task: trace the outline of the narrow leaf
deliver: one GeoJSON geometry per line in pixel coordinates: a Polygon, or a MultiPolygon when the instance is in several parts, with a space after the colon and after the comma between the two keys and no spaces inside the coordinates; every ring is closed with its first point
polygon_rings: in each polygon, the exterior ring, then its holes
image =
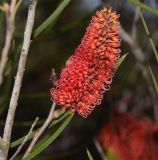
{"type": "Polygon", "coordinates": [[[22,0],[19,0],[16,5],[15,8],[15,13],[16,13],[20,6],[22,2],[22,0]]]}
{"type": "Polygon", "coordinates": [[[143,9],[144,9],[154,14],[158,15],[158,10],[154,8],[150,7],[149,6],[144,4],[145,3],[140,2],[137,0],[130,0],[130,2],[142,8],[143,9]]]}
{"type": "Polygon", "coordinates": [[[158,63],[158,53],[156,49],[155,45],[151,37],[151,35],[149,29],[145,20],[139,7],[138,9],[139,13],[144,27],[147,35],[150,43],[152,47],[154,53],[157,61],[158,63]]]}
{"type": "Polygon", "coordinates": [[[125,59],[128,54],[127,52],[126,54],[125,54],[119,58],[116,68],[116,71],[125,59]]]}
{"type": "MultiPolygon", "coordinates": [[[[34,121],[22,121],[18,122],[20,121],[15,121],[14,126],[15,127],[30,127],[33,122],[34,121]]],[[[45,120],[39,120],[36,125],[36,126],[41,125],[43,124],[45,120]]],[[[5,125],[5,121],[1,121],[0,124],[0,126],[4,126],[5,125]]]]}
{"type": "MultiPolygon", "coordinates": [[[[50,124],[49,128],[53,127],[55,125],[63,120],[69,115],[70,115],[70,113],[68,110],[67,112],[62,115],[62,116],[57,119],[53,120],[54,121],[50,124]]],[[[12,142],[10,147],[13,148],[21,144],[23,140],[25,137],[24,135],[23,137],[22,137],[17,140],[13,142],[12,142]]],[[[33,131],[30,135],[28,139],[28,140],[32,139],[37,130],[35,131],[33,131]]]]}
{"type": "MultiPolygon", "coordinates": [[[[15,140],[15,141],[11,143],[10,148],[13,148],[21,144],[23,141],[26,135],[22,137],[17,140],[15,140]]],[[[35,133],[37,132],[35,131],[33,131],[28,137],[27,141],[33,138],[35,133]]]]}
{"type": "Polygon", "coordinates": [[[70,122],[74,114],[71,114],[71,115],[67,117],[67,118],[61,125],[53,135],[41,145],[36,148],[30,155],[23,159],[24,160],[31,160],[32,159],[40,153],[50,145],[63,131],[65,128],[70,122]]]}
{"type": "Polygon", "coordinates": [[[59,15],[63,10],[69,3],[71,0],[63,0],[63,1],[57,8],[44,22],[35,30],[33,34],[33,38],[37,37],[40,33],[44,31],[49,25],[53,23],[53,22],[59,15]]]}
{"type": "Polygon", "coordinates": [[[62,116],[55,120],[53,120],[49,127],[49,128],[53,127],[53,126],[61,121],[71,114],[69,110],[62,115],[62,116]]]}
{"type": "Polygon", "coordinates": [[[94,160],[89,150],[88,149],[87,147],[87,154],[89,158],[89,160],[94,160]]]}
{"type": "Polygon", "coordinates": [[[158,94],[158,84],[155,77],[153,72],[152,71],[151,67],[149,65],[149,68],[153,82],[156,92],[157,96],[158,94]]]}

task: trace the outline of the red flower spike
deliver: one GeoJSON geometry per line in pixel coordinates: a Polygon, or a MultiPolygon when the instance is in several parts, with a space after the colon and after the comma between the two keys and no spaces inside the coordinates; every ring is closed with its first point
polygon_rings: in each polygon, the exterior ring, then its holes
{"type": "Polygon", "coordinates": [[[154,123],[150,119],[145,117],[141,118],[135,117],[125,113],[121,114],[118,114],[114,116],[113,122],[105,124],[99,133],[97,138],[101,144],[104,150],[107,151],[108,149],[112,149],[115,154],[118,155],[119,158],[123,160],[158,160],[158,124],[154,123]]]}
{"type": "Polygon", "coordinates": [[[115,67],[120,55],[120,50],[119,23],[118,21],[119,15],[110,8],[109,10],[105,8],[95,14],[97,16],[93,16],[90,24],[86,30],[86,32],[79,46],[75,51],[75,52],[70,58],[65,67],[62,71],[60,78],[56,83],[56,88],[51,89],[52,100],[58,104],[63,105],[68,108],[72,111],[76,111],[84,117],[88,116],[94,108],[95,106],[100,104],[103,97],[103,94],[105,91],[110,89],[110,85],[115,71],[115,67]]]}

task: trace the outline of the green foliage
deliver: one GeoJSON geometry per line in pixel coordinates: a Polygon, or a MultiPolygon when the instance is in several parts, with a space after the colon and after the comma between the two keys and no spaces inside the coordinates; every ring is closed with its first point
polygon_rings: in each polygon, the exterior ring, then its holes
{"type": "Polygon", "coordinates": [[[33,34],[33,38],[35,38],[40,34],[47,28],[50,26],[48,25],[51,25],[56,19],[63,10],[69,3],[71,0],[63,0],[63,1],[57,8],[44,22],[35,30],[33,34]]]}
{"type": "MultiPolygon", "coordinates": [[[[62,115],[62,116],[57,119],[53,120],[49,127],[50,129],[52,127],[66,118],[66,117],[70,115],[70,113],[68,110],[67,112],[62,115]]],[[[21,144],[23,141],[25,137],[24,135],[23,137],[22,137],[17,140],[13,142],[12,142],[10,147],[13,148],[21,144]]],[[[28,140],[32,139],[37,130],[35,131],[33,131],[28,138],[28,140]]],[[[30,124],[32,124],[31,122],[30,124]]]]}
{"type": "Polygon", "coordinates": [[[158,15],[158,10],[148,6],[148,5],[143,4],[145,3],[140,2],[137,0],[129,0],[130,2],[140,7],[141,8],[146,10],[154,14],[158,15]]]}
{"type": "Polygon", "coordinates": [[[17,12],[22,2],[22,0],[19,0],[16,5],[15,8],[15,14],[17,12]]]}
{"type": "Polygon", "coordinates": [[[30,160],[32,159],[40,153],[50,145],[63,131],[65,128],[70,122],[74,114],[71,114],[71,115],[67,117],[67,118],[61,125],[54,134],[41,145],[37,146],[37,147],[30,155],[25,158],[22,159],[25,160],[30,160]]]}
{"type": "MultiPolygon", "coordinates": [[[[22,137],[15,141],[11,143],[10,148],[13,148],[21,144],[23,141],[25,137],[24,135],[23,137],[22,137]]],[[[27,140],[30,140],[32,137],[33,139],[33,137],[36,132],[37,131],[34,131],[29,135],[27,140]]]]}
{"type": "Polygon", "coordinates": [[[109,149],[106,154],[107,158],[107,160],[121,160],[113,151],[112,149],[109,149]]]}
{"type": "Polygon", "coordinates": [[[138,9],[139,13],[144,27],[147,35],[150,43],[152,47],[154,53],[157,61],[158,63],[158,53],[156,49],[155,45],[151,37],[151,35],[146,22],[144,18],[140,9],[139,7],[138,9]]]}
{"type": "MultiPolygon", "coordinates": [[[[28,160],[32,159],[40,153],[50,145],[54,140],[58,138],[58,136],[62,133],[65,128],[70,122],[73,116],[68,110],[67,112],[57,119],[53,120],[49,127],[50,128],[62,121],[63,121],[59,128],[57,129],[53,135],[49,136],[48,135],[42,139],[42,143],[38,143],[38,145],[28,157],[24,158],[24,160],[28,160]]],[[[64,9],[70,2],[72,0],[62,0],[61,4],[60,4],[54,12],[35,30],[33,34],[33,38],[37,37],[47,29],[53,25],[51,24],[53,24],[64,9]]],[[[149,29],[143,16],[141,12],[141,10],[139,10],[140,16],[145,29],[147,36],[148,34],[149,41],[151,45],[157,61],[158,63],[158,53],[156,49],[155,45],[151,37],[151,35],[149,29]]],[[[158,15],[158,10],[155,9],[148,6],[137,0],[128,0],[130,1],[141,8],[158,15]]],[[[0,113],[3,112],[4,100],[2,99],[6,100],[6,96],[8,98],[9,93],[12,80],[12,76],[10,76],[11,81],[8,81],[8,88],[5,93],[4,91],[3,99],[0,98],[0,113]]],[[[107,160],[120,160],[120,159],[110,148],[107,152],[107,160]]],[[[149,68],[153,82],[157,94],[158,96],[158,84],[151,68],[149,66],[149,68]]],[[[25,136],[11,143],[11,148],[15,147],[21,144],[25,136]]],[[[123,54],[125,55],[121,56],[116,67],[116,71],[118,69],[123,62],[127,56],[129,54],[123,54]]],[[[44,96],[47,96],[47,94],[39,94],[34,95],[29,94],[29,97],[36,98],[44,96]]],[[[77,26],[81,21],[82,20],[79,21],[75,21],[75,23],[68,26],[71,30],[73,26],[77,26]]],[[[87,148],[87,154],[89,158],[89,160],[93,160],[93,158],[89,150],[87,148]]],[[[3,16],[0,12],[0,25],[4,21],[3,16]]],[[[27,140],[29,140],[33,137],[37,130],[33,132],[32,133],[27,140]]],[[[19,5],[17,5],[17,9],[20,4],[22,0],[19,0],[19,5]]],[[[31,125],[32,123],[33,122],[29,122],[27,125],[31,125]]],[[[65,27],[64,29],[63,27],[63,31],[66,31],[65,27]]],[[[1,29],[0,27],[0,33],[1,31],[2,27],[1,29]]],[[[25,126],[26,127],[26,123],[25,126]]]]}
{"type": "Polygon", "coordinates": [[[50,129],[52,127],[63,120],[68,116],[70,115],[70,111],[69,110],[62,115],[62,116],[55,120],[53,120],[49,127],[50,129]]]}
{"type": "Polygon", "coordinates": [[[125,54],[119,58],[116,68],[116,71],[125,59],[127,57],[128,53],[125,54]]]}
{"type": "Polygon", "coordinates": [[[155,77],[153,72],[150,66],[149,67],[150,73],[152,78],[155,90],[157,95],[158,95],[158,84],[155,77]]]}
{"type": "Polygon", "coordinates": [[[87,147],[87,153],[89,160],[94,160],[89,150],[88,149],[87,147]]]}

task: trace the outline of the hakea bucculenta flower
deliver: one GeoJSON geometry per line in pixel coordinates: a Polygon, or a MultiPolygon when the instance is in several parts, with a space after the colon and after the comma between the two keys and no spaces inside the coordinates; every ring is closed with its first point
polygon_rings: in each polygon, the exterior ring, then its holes
{"type": "Polygon", "coordinates": [[[115,155],[117,155],[120,160],[158,160],[158,124],[153,122],[152,120],[146,117],[135,117],[130,115],[126,113],[121,113],[123,114],[116,114],[113,116],[113,120],[110,122],[106,122],[99,133],[97,138],[105,151],[105,153],[109,151],[107,150],[112,150],[115,155]]]}
{"type": "Polygon", "coordinates": [[[120,55],[120,51],[119,22],[118,20],[119,16],[114,10],[113,12],[111,8],[104,8],[97,12],[95,17],[93,15],[91,22],[86,30],[86,32],[80,44],[68,61],[65,68],[63,69],[59,79],[56,83],[56,88],[51,89],[52,100],[56,102],[57,104],[62,105],[68,108],[72,111],[76,111],[84,117],[88,116],[94,108],[95,106],[100,104],[103,97],[104,92],[110,89],[110,85],[115,72],[115,67],[120,55]]]}

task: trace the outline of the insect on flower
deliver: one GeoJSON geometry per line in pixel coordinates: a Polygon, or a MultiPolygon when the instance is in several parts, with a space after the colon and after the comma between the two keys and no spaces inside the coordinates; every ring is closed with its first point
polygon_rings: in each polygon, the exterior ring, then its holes
{"type": "Polygon", "coordinates": [[[93,15],[91,22],[87,28],[84,36],[81,41],[81,43],[70,58],[62,72],[60,76],[59,80],[56,81],[56,87],[50,90],[52,96],[52,100],[56,102],[57,104],[62,105],[74,112],[75,110],[84,117],[87,117],[95,107],[95,106],[100,104],[103,97],[104,92],[110,89],[110,85],[115,72],[115,67],[120,55],[120,51],[119,22],[118,20],[119,16],[114,10],[113,12],[111,8],[104,8],[97,12],[95,17],[93,15]]]}

